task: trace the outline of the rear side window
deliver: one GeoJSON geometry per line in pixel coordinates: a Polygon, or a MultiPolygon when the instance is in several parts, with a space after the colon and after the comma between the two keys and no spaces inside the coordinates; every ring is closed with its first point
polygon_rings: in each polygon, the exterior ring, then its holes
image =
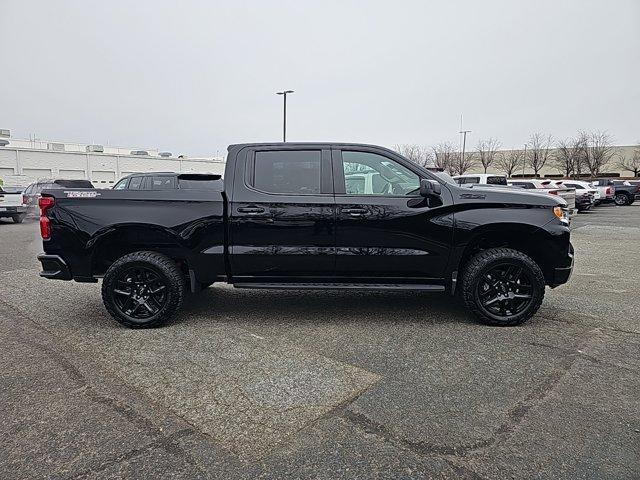
{"type": "Polygon", "coordinates": [[[146,178],[145,190],[170,190],[175,189],[175,177],[171,176],[151,176],[146,178]]]}
{"type": "Polygon", "coordinates": [[[463,184],[477,184],[480,182],[480,178],[478,177],[465,177],[463,184]]]}
{"type": "Polygon", "coordinates": [[[66,180],[60,179],[62,180],[55,180],[53,183],[57,186],[51,187],[54,188],[94,188],[93,184],[88,180],[66,180]]]}
{"type": "Polygon", "coordinates": [[[198,189],[222,191],[222,183],[220,175],[186,174],[178,175],[178,189],[198,189]]]}
{"type": "Polygon", "coordinates": [[[496,185],[507,185],[507,182],[506,177],[500,176],[491,176],[487,177],[487,184],[496,185]]]}
{"type": "Polygon", "coordinates": [[[141,185],[142,183],[143,177],[137,176],[139,177],[131,177],[128,189],[137,190],[141,189],[141,185]]]}
{"type": "Polygon", "coordinates": [[[253,171],[252,186],[257,189],[268,193],[287,194],[319,194],[321,190],[321,150],[309,150],[305,151],[256,151],[253,171]]]}

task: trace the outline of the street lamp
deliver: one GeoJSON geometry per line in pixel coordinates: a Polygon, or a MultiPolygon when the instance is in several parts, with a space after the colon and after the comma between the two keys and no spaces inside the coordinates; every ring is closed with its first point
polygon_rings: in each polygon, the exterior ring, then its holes
{"type": "Polygon", "coordinates": [[[467,134],[471,132],[471,130],[462,130],[458,133],[463,134],[463,142],[461,160],[461,165],[464,165],[464,161],[466,142],[466,138],[467,134]]]}
{"type": "Polygon", "coordinates": [[[285,90],[281,92],[276,92],[277,95],[283,95],[283,142],[286,142],[286,108],[287,94],[290,94],[295,92],[292,90],[285,90]]]}

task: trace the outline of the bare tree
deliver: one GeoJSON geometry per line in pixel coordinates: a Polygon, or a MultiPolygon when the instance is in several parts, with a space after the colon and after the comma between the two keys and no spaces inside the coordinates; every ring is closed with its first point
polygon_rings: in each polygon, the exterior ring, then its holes
{"type": "Polygon", "coordinates": [[[560,173],[569,178],[573,174],[577,174],[581,173],[584,162],[585,142],[585,136],[580,134],[578,136],[568,139],[560,140],[552,160],[554,165],[560,173]]]}
{"type": "Polygon", "coordinates": [[[540,133],[535,133],[531,136],[527,146],[528,146],[526,162],[534,171],[534,175],[537,177],[542,169],[550,158],[551,149],[553,140],[551,135],[544,135],[540,133]]]}
{"type": "Polygon", "coordinates": [[[465,153],[463,157],[462,153],[456,152],[455,158],[456,162],[455,167],[455,173],[458,175],[462,175],[477,165],[477,160],[476,155],[472,152],[465,153]]]}
{"type": "Polygon", "coordinates": [[[400,145],[395,145],[394,149],[399,153],[416,164],[423,166],[433,166],[434,161],[432,152],[428,148],[415,144],[402,144],[400,145]]]}
{"type": "Polygon", "coordinates": [[[497,139],[493,138],[488,139],[479,141],[477,148],[477,157],[484,169],[484,173],[487,173],[487,170],[497,157],[498,151],[501,145],[497,139]]]}
{"type": "Polygon", "coordinates": [[[618,165],[622,170],[629,171],[633,172],[634,177],[640,176],[640,142],[635,148],[631,157],[629,158],[622,156],[619,157],[618,165]]]}
{"type": "Polygon", "coordinates": [[[611,161],[615,154],[615,148],[613,145],[611,136],[606,132],[594,132],[588,135],[588,144],[586,148],[586,155],[585,159],[586,165],[592,177],[598,177],[602,169],[611,161]]]}
{"type": "Polygon", "coordinates": [[[524,152],[521,150],[512,150],[507,152],[500,152],[497,156],[496,162],[501,171],[505,172],[508,177],[511,177],[520,165],[522,165],[524,158],[524,152]]]}
{"type": "Polygon", "coordinates": [[[432,147],[433,159],[435,167],[443,170],[452,175],[456,174],[458,161],[457,160],[458,153],[453,145],[449,142],[443,142],[432,147]]]}

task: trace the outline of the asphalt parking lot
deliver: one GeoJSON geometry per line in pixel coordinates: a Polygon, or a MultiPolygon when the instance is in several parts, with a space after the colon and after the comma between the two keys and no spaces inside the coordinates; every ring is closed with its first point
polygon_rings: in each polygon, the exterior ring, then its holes
{"type": "Polygon", "coordinates": [[[573,277],[567,285],[549,291],[538,315],[520,328],[491,328],[477,324],[451,296],[410,293],[274,292],[213,287],[187,301],[183,314],[163,329],[135,331],[120,327],[103,309],[97,285],[41,280],[35,256],[41,249],[35,221],[17,225],[0,219],[0,456],[2,478],[435,478],[600,478],[625,479],[640,478],[640,204],[627,207],[602,206],[573,220],[573,238],[577,259],[573,277]]]}

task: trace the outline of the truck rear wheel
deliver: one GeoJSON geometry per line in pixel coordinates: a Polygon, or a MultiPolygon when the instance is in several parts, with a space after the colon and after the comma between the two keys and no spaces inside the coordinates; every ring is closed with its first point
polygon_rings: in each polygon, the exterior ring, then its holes
{"type": "Polygon", "coordinates": [[[23,222],[23,221],[26,216],[26,214],[15,214],[17,215],[13,215],[12,218],[13,222],[18,224],[23,222]]]}
{"type": "Polygon", "coordinates": [[[120,323],[131,328],[147,328],[160,326],[173,316],[181,307],[185,293],[184,276],[173,260],[157,252],[141,251],[126,255],[115,261],[108,269],[104,277],[102,285],[102,297],[105,306],[110,315],[120,323]]]}
{"type": "Polygon", "coordinates": [[[545,280],[540,267],[526,254],[510,248],[493,248],[482,251],[471,258],[465,267],[462,280],[462,295],[466,306],[482,323],[499,326],[510,326],[519,325],[534,315],[540,307],[545,293],[545,280]]]}

